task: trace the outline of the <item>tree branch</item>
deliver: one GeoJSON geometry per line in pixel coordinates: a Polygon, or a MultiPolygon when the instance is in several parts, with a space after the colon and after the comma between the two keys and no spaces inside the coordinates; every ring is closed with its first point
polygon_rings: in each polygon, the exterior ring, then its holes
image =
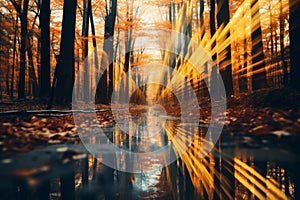
{"type": "Polygon", "coordinates": [[[15,9],[18,13],[20,15],[22,11],[21,6],[21,5],[14,0],[8,0],[11,2],[15,9]]]}

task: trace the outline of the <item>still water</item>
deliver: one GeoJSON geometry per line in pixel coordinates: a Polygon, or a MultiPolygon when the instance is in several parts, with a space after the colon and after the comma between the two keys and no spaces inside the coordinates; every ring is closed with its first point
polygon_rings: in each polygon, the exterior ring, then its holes
{"type": "MultiPolygon", "coordinates": [[[[203,124],[197,125],[188,121],[182,122],[177,118],[151,112],[124,121],[123,125],[108,125],[102,128],[106,136],[107,144],[112,143],[125,150],[139,153],[154,152],[173,143],[172,148],[168,153],[179,157],[172,162],[167,164],[169,155],[163,154],[158,157],[146,156],[141,160],[129,160],[121,153],[117,156],[111,154],[95,155],[88,153],[82,144],[55,145],[27,153],[17,155],[12,158],[10,162],[4,160],[0,165],[1,176],[0,187],[0,199],[115,199],[296,199],[299,182],[299,172],[297,168],[299,161],[296,155],[291,152],[281,149],[268,142],[268,138],[255,138],[243,133],[228,133],[224,131],[216,144],[204,139],[207,133],[207,126],[203,124]],[[115,166],[120,169],[127,169],[126,165],[134,166],[139,165],[134,172],[124,172],[105,166],[102,161],[109,155],[115,162],[115,166]],[[212,150],[207,151],[205,155],[201,154],[204,146],[208,147],[212,145],[212,150]]],[[[96,136],[88,137],[89,145],[103,144],[96,136]]]]}

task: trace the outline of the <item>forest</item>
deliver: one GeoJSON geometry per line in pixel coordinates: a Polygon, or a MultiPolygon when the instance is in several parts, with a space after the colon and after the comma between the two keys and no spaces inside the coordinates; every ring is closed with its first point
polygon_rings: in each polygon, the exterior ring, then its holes
{"type": "MultiPolygon", "coordinates": [[[[112,60],[109,67],[110,74],[106,75],[108,82],[103,87],[112,89],[119,78],[117,74],[121,72],[127,72],[130,68],[147,62],[151,56],[149,51],[144,51],[145,47],[134,48],[135,42],[144,36],[146,31],[154,28],[180,31],[199,43],[215,62],[223,78],[227,94],[232,95],[264,88],[271,88],[292,87],[299,90],[297,59],[297,43],[298,27],[299,23],[297,19],[298,6],[297,1],[290,2],[286,0],[278,1],[226,1],[222,2],[188,1],[123,2],[111,1],[71,2],[51,1],[31,1],[1,1],[1,98],[8,98],[12,100],[35,99],[48,102],[51,96],[58,104],[70,103],[73,89],[79,91],[83,96],[87,96],[84,90],[92,73],[84,68],[84,60],[94,49],[110,37],[115,39],[98,52],[107,54],[108,60],[112,60]],[[154,18],[147,13],[147,9],[159,16],[154,18]],[[111,44],[110,52],[106,51],[111,44]],[[132,51],[128,49],[137,49],[132,51]]],[[[102,88],[102,103],[110,103],[104,96],[109,96],[110,91],[104,94],[105,89],[102,88]]],[[[156,39],[155,43],[161,43],[165,38],[160,39],[153,33],[151,40],[156,39]]],[[[171,66],[176,69],[180,69],[180,62],[171,66]]],[[[201,82],[201,76],[195,78],[201,82]]],[[[94,88],[97,83],[90,83],[94,88]]],[[[165,56],[162,51],[161,57],[165,56]]]]}
{"type": "Polygon", "coordinates": [[[79,199],[88,197],[92,199],[296,199],[300,197],[300,174],[297,169],[300,137],[300,30],[300,0],[67,0],[0,0],[0,179],[0,193],[0,199],[79,199]]]}

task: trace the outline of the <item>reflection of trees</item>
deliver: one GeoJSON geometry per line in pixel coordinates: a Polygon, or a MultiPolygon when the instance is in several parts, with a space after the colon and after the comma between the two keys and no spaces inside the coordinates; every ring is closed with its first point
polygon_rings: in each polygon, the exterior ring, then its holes
{"type": "MultiPolygon", "coordinates": [[[[253,156],[251,150],[247,149],[250,156],[246,156],[244,150],[234,152],[225,148],[216,148],[205,157],[200,156],[204,146],[210,147],[211,142],[203,140],[206,129],[199,127],[192,128],[188,126],[182,128],[178,120],[167,120],[163,127],[167,134],[153,137],[141,137],[143,127],[147,127],[147,116],[134,119],[135,124],[130,125],[128,134],[124,132],[117,126],[104,128],[110,141],[122,148],[133,151],[139,151],[140,145],[144,148],[155,143],[159,148],[173,141],[175,153],[182,153],[181,158],[162,169],[157,169],[157,161],[145,158],[141,164],[145,165],[145,170],[135,174],[121,172],[114,169],[107,170],[102,162],[102,156],[96,157],[86,154],[86,150],[81,145],[55,146],[27,153],[19,162],[28,167],[23,168],[19,165],[11,170],[8,164],[0,164],[1,169],[6,168],[8,173],[2,178],[6,182],[8,176],[13,176],[15,179],[8,178],[14,184],[7,183],[5,194],[1,193],[0,197],[14,196],[13,197],[21,196],[25,198],[32,198],[37,196],[41,198],[58,196],[65,198],[104,197],[110,199],[115,197],[114,195],[119,194],[128,199],[135,198],[137,194],[142,195],[152,195],[152,189],[154,188],[161,193],[180,199],[243,199],[282,199],[295,198],[295,185],[287,169],[280,166],[273,162],[263,160],[259,157],[253,156]],[[184,153],[182,147],[190,141],[194,133],[195,135],[193,142],[188,150],[184,153]],[[142,190],[132,187],[144,183],[142,190]],[[151,180],[155,176],[155,181],[151,180]]],[[[92,137],[90,143],[104,145],[109,140],[101,141],[100,137],[92,137]]],[[[126,165],[126,158],[114,156],[119,165],[126,165]]],[[[148,115],[149,120],[153,120],[153,115],[148,115]]],[[[90,123],[91,127],[99,125],[90,123]]],[[[0,188],[3,192],[3,184],[0,188]]],[[[262,153],[258,149],[256,152],[262,153]]]]}
{"type": "MultiPolygon", "coordinates": [[[[220,148],[217,150],[216,148],[202,159],[201,153],[206,150],[201,148],[212,145],[210,141],[203,139],[204,134],[206,130],[202,128],[192,130],[188,128],[184,131],[176,132],[181,136],[172,141],[176,150],[173,150],[178,153],[183,153],[175,166],[171,165],[168,167],[170,179],[175,190],[185,185],[184,190],[188,190],[188,175],[196,191],[196,192],[192,198],[200,197],[202,199],[230,199],[246,197],[249,199],[255,198],[264,199],[268,198],[273,199],[289,199],[288,196],[294,196],[293,192],[287,191],[282,191],[282,188],[290,188],[292,183],[287,180],[289,179],[284,169],[274,164],[270,166],[270,163],[253,161],[251,158],[243,159],[230,155],[220,148]],[[182,147],[190,140],[188,134],[189,132],[195,134],[196,136],[188,151],[184,152],[181,151],[182,147]],[[182,181],[179,174],[175,171],[179,171],[184,176],[185,181],[182,181]],[[256,169],[257,167],[262,171],[260,172],[256,169]]],[[[174,129],[170,128],[171,129],[166,129],[169,139],[174,139],[174,129]]]]}

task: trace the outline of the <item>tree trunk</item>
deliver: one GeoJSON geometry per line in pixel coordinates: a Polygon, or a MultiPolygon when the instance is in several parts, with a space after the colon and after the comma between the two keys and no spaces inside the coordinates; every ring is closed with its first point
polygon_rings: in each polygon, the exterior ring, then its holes
{"type": "Polygon", "coordinates": [[[172,6],[173,8],[172,4],[173,4],[172,0],[170,0],[169,7],[169,21],[172,26],[173,17],[172,19],[172,6]]]}
{"type": "Polygon", "coordinates": [[[28,37],[28,43],[27,43],[29,48],[28,49],[27,53],[28,57],[29,69],[29,80],[28,82],[30,94],[34,97],[36,97],[37,93],[37,91],[38,85],[36,76],[35,71],[33,58],[32,47],[30,39],[28,37]]]}
{"type": "Polygon", "coordinates": [[[291,86],[295,89],[299,91],[300,91],[300,80],[299,76],[300,72],[300,61],[299,57],[300,47],[300,36],[299,38],[300,32],[300,17],[299,19],[300,11],[300,0],[291,0],[289,1],[290,7],[290,51],[291,67],[290,71],[291,81],[291,86]]]}
{"type": "MultiPolygon", "coordinates": [[[[111,101],[111,97],[113,89],[113,52],[114,54],[113,41],[114,31],[116,15],[117,7],[117,0],[111,0],[110,2],[111,8],[109,13],[107,8],[107,14],[105,17],[104,36],[105,40],[104,42],[103,49],[106,55],[104,59],[108,61],[108,67],[104,72],[101,78],[97,87],[97,97],[96,102],[99,103],[109,104],[111,101]]],[[[100,63],[104,63],[106,62],[102,62],[100,63]]]]}
{"type": "Polygon", "coordinates": [[[28,6],[29,0],[24,0],[23,3],[23,8],[20,14],[21,30],[21,35],[20,54],[20,67],[19,74],[18,93],[18,99],[24,99],[25,97],[25,79],[26,61],[26,51],[27,33],[27,23],[28,6]]]}
{"type": "Polygon", "coordinates": [[[10,70],[10,64],[9,60],[10,56],[9,48],[8,47],[6,62],[7,60],[6,66],[7,64],[6,77],[6,94],[9,95],[10,89],[9,81],[9,77],[10,73],[9,74],[10,70]]]}
{"type": "Polygon", "coordinates": [[[105,21],[105,37],[108,41],[107,45],[104,45],[104,49],[108,56],[109,64],[109,71],[108,69],[109,74],[108,85],[108,89],[107,102],[110,102],[113,89],[113,55],[114,51],[113,46],[113,42],[114,28],[116,16],[117,0],[112,0],[112,8],[111,12],[105,21]]]}
{"type": "MultiPolygon", "coordinates": [[[[127,30],[125,32],[125,62],[124,64],[125,72],[127,72],[129,71],[130,63],[131,48],[132,40],[132,27],[131,25],[127,25],[127,30]]],[[[127,22],[130,23],[132,22],[132,10],[129,11],[128,4],[127,2],[127,13],[126,11],[127,22]],[[129,15],[130,13],[130,17],[129,15]]]]}
{"type": "Polygon", "coordinates": [[[60,62],[61,58],[60,60],[60,55],[56,55],[56,65],[54,75],[52,81],[52,85],[51,89],[50,98],[48,103],[47,110],[50,110],[52,108],[54,96],[56,87],[57,87],[57,75],[59,67],[60,62]]]}
{"type": "Polygon", "coordinates": [[[283,76],[283,85],[286,86],[288,85],[288,68],[287,63],[285,59],[285,55],[284,38],[284,25],[285,17],[283,13],[283,7],[282,2],[284,0],[280,0],[280,52],[282,65],[284,73],[283,76]]]}
{"type": "Polygon", "coordinates": [[[92,8],[91,0],[89,0],[88,3],[88,9],[90,20],[91,25],[91,29],[93,37],[92,41],[93,43],[93,47],[95,48],[97,47],[96,40],[95,36],[96,36],[94,21],[93,17],[92,8]]]}
{"type": "MultiPolygon", "coordinates": [[[[231,48],[229,44],[225,49],[220,52],[218,52],[219,62],[217,63],[219,68],[220,73],[222,77],[227,95],[231,95],[234,93],[233,90],[232,72],[231,55],[231,48]]],[[[226,26],[229,22],[229,5],[228,0],[217,0],[218,9],[217,18],[218,28],[222,25],[226,26]]],[[[223,38],[218,38],[217,42],[221,43],[225,41],[226,39],[230,37],[230,33],[229,32],[225,34],[224,34],[223,38]]]]}
{"type": "MultiPolygon", "coordinates": [[[[91,0],[89,0],[88,3],[88,9],[90,20],[91,28],[92,36],[93,34],[92,42],[94,49],[94,63],[96,71],[95,81],[96,80],[100,79],[99,78],[99,70],[100,72],[99,62],[97,46],[96,37],[95,37],[96,35],[94,22],[92,8],[91,0]]],[[[94,99],[94,96],[93,97],[94,99]]]]}
{"type": "MultiPolygon", "coordinates": [[[[82,33],[83,38],[82,43],[82,58],[85,59],[87,58],[88,54],[88,45],[89,27],[89,4],[90,3],[86,2],[91,0],[83,0],[83,14],[82,33]]],[[[86,64],[84,64],[84,83],[83,81],[84,87],[84,100],[87,102],[89,100],[90,94],[90,87],[89,66],[86,64]]]]}
{"type": "Polygon", "coordinates": [[[14,94],[14,84],[15,68],[16,52],[17,35],[18,19],[19,19],[17,15],[16,20],[14,27],[15,31],[14,32],[13,49],[13,54],[12,67],[11,80],[10,95],[11,99],[13,98],[14,94]]]}
{"type": "MultiPolygon", "coordinates": [[[[242,29],[243,27],[243,59],[241,65],[242,73],[239,75],[243,77],[239,77],[239,92],[247,92],[248,88],[248,53],[247,49],[248,44],[247,39],[247,34],[245,30],[247,25],[244,22],[242,29]]],[[[246,9],[244,4],[243,7],[243,14],[242,16],[245,20],[246,16],[246,9]]]]}
{"type": "Polygon", "coordinates": [[[204,20],[203,14],[204,12],[204,0],[200,0],[200,11],[199,15],[200,19],[200,29],[201,41],[203,38],[205,33],[204,20]]]}
{"type": "Polygon", "coordinates": [[[69,1],[71,0],[64,0],[63,19],[62,24],[62,28],[60,48],[60,56],[57,72],[57,85],[55,89],[55,95],[54,95],[56,103],[64,105],[68,105],[72,100],[72,96],[74,81],[74,46],[75,32],[76,12],[76,8],[77,0],[69,1]]]}
{"type": "MultiPolygon", "coordinates": [[[[213,37],[216,31],[215,20],[215,0],[210,0],[210,30],[211,38],[213,37]]],[[[211,47],[211,49],[215,48],[216,44],[216,42],[214,41],[211,47]]],[[[216,54],[212,55],[213,58],[212,58],[215,62],[216,58],[216,54]]]]}
{"type": "MultiPolygon", "coordinates": [[[[270,13],[270,34],[271,50],[270,63],[272,64],[274,60],[274,57],[276,57],[274,54],[274,39],[276,40],[276,33],[274,38],[274,32],[273,33],[274,29],[273,17],[272,10],[272,6],[269,11],[270,13]]],[[[277,55],[277,50],[276,53],[277,55]]],[[[275,29],[276,31],[276,28],[275,29]]]]}
{"type": "Polygon", "coordinates": [[[252,80],[252,89],[255,90],[267,87],[266,78],[265,63],[264,56],[262,39],[262,35],[260,19],[259,6],[259,0],[251,0],[251,30],[252,50],[251,49],[252,57],[252,73],[253,71],[252,80]],[[255,21],[258,20],[258,22],[255,21]]]}
{"type": "MultiPolygon", "coordinates": [[[[208,82],[210,76],[210,85],[215,84],[215,80],[217,80],[217,71],[215,66],[212,68],[211,73],[212,74],[208,74],[208,72],[207,65],[206,65],[204,70],[206,74],[203,75],[208,77],[203,77],[204,79],[198,84],[201,84],[197,87],[201,88],[202,93],[202,96],[208,96],[209,94],[208,90],[207,89],[206,84],[204,81],[205,78],[207,83],[208,82]]],[[[210,34],[212,39],[215,34],[216,30],[216,26],[215,19],[216,21],[215,11],[215,7],[216,3],[215,0],[210,0],[210,34]]],[[[215,63],[218,55],[215,53],[212,55],[212,59],[215,63]]],[[[211,45],[211,49],[214,49],[216,46],[216,40],[214,40],[211,45]]],[[[216,91],[217,93],[219,92],[217,91],[216,91]]]]}
{"type": "Polygon", "coordinates": [[[40,86],[40,97],[43,99],[48,99],[49,97],[51,88],[50,83],[50,24],[50,0],[43,0],[41,6],[40,20],[41,38],[41,76],[40,81],[41,79],[40,86]]]}

